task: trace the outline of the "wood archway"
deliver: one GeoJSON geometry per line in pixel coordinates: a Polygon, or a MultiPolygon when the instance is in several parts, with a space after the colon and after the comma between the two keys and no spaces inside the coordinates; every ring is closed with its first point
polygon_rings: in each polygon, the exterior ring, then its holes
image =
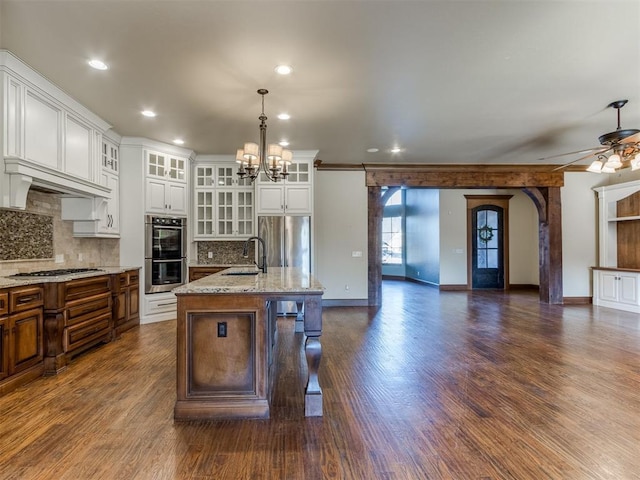
{"type": "Polygon", "coordinates": [[[562,247],[561,202],[560,189],[564,184],[564,174],[560,171],[553,171],[554,166],[546,165],[534,166],[512,165],[407,165],[399,166],[379,164],[363,164],[366,174],[366,185],[368,189],[368,249],[369,253],[368,284],[368,302],[371,307],[381,305],[382,263],[380,255],[373,253],[381,251],[382,202],[381,187],[424,187],[453,189],[458,188],[488,188],[508,189],[519,188],[534,202],[539,216],[539,255],[540,301],[544,303],[563,304],[562,277],[562,247]]]}

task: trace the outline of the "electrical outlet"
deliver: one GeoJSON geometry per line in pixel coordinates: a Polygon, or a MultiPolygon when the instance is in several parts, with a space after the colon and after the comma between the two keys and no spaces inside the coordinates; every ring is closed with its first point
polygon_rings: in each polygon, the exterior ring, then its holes
{"type": "Polygon", "coordinates": [[[352,251],[352,257],[355,258],[361,257],[363,256],[363,252],[361,251],[352,251]]]}
{"type": "Polygon", "coordinates": [[[56,254],[55,257],[55,263],[63,263],[64,261],[64,254],[56,254]]]}
{"type": "Polygon", "coordinates": [[[208,253],[207,251],[207,256],[209,259],[213,258],[213,253],[214,252],[210,251],[208,253]]]}
{"type": "Polygon", "coordinates": [[[82,253],[78,253],[78,261],[80,261],[80,262],[84,260],[83,254],[82,253]]]}
{"type": "Polygon", "coordinates": [[[219,337],[227,337],[227,322],[218,322],[217,327],[218,338],[219,337]]]}

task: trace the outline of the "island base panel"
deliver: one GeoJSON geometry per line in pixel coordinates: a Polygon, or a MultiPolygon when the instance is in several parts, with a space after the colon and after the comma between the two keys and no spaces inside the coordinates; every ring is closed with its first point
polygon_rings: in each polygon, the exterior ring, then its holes
{"type": "Polygon", "coordinates": [[[177,401],[174,410],[174,420],[178,421],[201,420],[230,419],[244,419],[257,418],[264,419],[269,418],[269,402],[265,399],[255,399],[257,400],[225,401],[196,401],[192,400],[186,401],[177,401]]]}

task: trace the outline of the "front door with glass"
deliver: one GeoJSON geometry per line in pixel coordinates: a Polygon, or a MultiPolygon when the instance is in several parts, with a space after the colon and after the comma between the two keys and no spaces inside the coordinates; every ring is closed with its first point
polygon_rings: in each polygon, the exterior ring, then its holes
{"type": "Polygon", "coordinates": [[[472,209],[472,289],[504,289],[505,285],[504,264],[504,232],[503,221],[504,213],[503,208],[493,205],[483,205],[472,209]]]}

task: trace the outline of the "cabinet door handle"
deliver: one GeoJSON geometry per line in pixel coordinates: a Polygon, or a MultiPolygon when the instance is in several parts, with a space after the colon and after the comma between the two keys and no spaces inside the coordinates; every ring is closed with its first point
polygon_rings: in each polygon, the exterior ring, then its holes
{"type": "Polygon", "coordinates": [[[20,297],[17,301],[18,304],[23,304],[31,302],[37,299],[38,298],[34,296],[30,296],[28,297],[20,297]]]}

